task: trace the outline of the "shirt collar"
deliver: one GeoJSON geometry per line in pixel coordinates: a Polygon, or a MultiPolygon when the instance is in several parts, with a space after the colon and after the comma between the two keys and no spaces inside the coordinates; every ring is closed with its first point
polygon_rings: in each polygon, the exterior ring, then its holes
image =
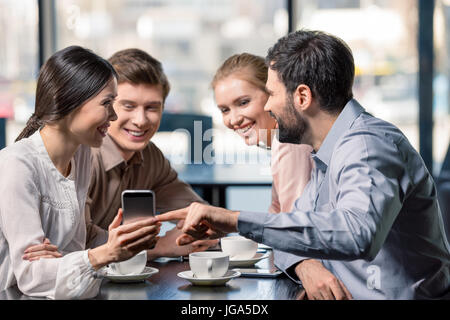
{"type": "Polygon", "coordinates": [[[57,172],[59,173],[50,157],[43,141],[42,137],[40,133],[40,129],[35,132],[29,137],[33,142],[36,147],[38,153],[41,157],[41,159],[44,159],[51,166],[49,166],[52,171],[57,172]]]}
{"type": "Polygon", "coordinates": [[[75,164],[73,156],[70,161],[72,167],[70,172],[67,177],[63,176],[58,170],[51,159],[46,148],[40,132],[41,128],[35,132],[29,137],[35,146],[38,154],[40,155],[42,159],[48,163],[50,171],[54,173],[58,177],[59,181],[74,180],[75,168],[75,164]]]}
{"type": "Polygon", "coordinates": [[[337,141],[342,135],[346,130],[350,128],[354,121],[361,113],[365,112],[365,110],[354,98],[346,104],[334,123],[327,135],[318,151],[312,156],[318,168],[324,171],[329,165],[332,154],[334,150],[334,147],[337,141]]]}
{"type": "Polygon", "coordinates": [[[121,155],[117,145],[116,144],[109,134],[107,134],[103,141],[102,145],[100,148],[101,158],[106,172],[124,163],[124,165],[129,165],[136,164],[141,165],[143,162],[143,156],[142,151],[136,152],[130,160],[126,162],[121,155]]]}
{"type": "Polygon", "coordinates": [[[35,132],[29,137],[33,142],[37,148],[39,154],[43,155],[45,159],[49,158],[50,159],[47,151],[43,142],[42,136],[40,134],[40,130],[38,130],[35,132]]]}

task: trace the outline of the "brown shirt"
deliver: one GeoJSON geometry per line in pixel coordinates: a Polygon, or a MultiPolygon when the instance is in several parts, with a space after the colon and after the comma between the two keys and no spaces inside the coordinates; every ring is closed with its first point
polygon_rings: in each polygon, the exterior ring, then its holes
{"type": "Polygon", "coordinates": [[[204,202],[192,189],[189,185],[178,179],[177,173],[173,168],[157,146],[150,142],[146,148],[140,152],[136,152],[128,162],[123,159],[115,143],[108,134],[100,148],[92,148],[91,157],[92,162],[91,171],[91,179],[85,209],[87,232],[86,245],[88,249],[106,242],[108,226],[113,220],[121,206],[121,194],[124,189],[150,189],[155,193],[156,205],[156,212],[160,213],[185,207],[194,202],[204,202]]]}

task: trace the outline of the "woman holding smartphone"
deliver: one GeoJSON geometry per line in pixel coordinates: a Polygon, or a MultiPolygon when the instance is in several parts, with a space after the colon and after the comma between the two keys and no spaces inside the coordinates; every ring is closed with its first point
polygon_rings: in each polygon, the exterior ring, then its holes
{"type": "Polygon", "coordinates": [[[90,147],[100,147],[110,122],[117,119],[112,106],[117,93],[117,74],[108,62],[90,51],[73,45],[56,53],[42,66],[37,85],[35,111],[15,143],[0,151],[0,195],[0,291],[16,284],[24,294],[56,299],[91,298],[98,294],[101,280],[98,276],[102,267],[110,263],[126,260],[155,244],[160,225],[152,218],[121,226],[122,213],[120,209],[109,229],[109,238],[106,244],[91,250],[85,250],[86,231],[84,209],[90,178],[90,147]],[[31,247],[36,248],[31,252],[25,251],[31,247]],[[52,250],[54,244],[60,251],[52,250]],[[41,256],[36,261],[33,255],[41,256]],[[59,259],[45,259],[54,257],[59,259]]]}
{"type": "MultiPolygon", "coordinates": [[[[230,56],[217,71],[211,83],[217,105],[221,112],[225,126],[234,131],[242,137],[247,145],[256,145],[272,149],[271,171],[273,179],[272,188],[272,199],[269,212],[273,213],[286,212],[292,211],[295,200],[299,198],[310,178],[313,163],[311,158],[312,146],[280,143],[275,136],[277,125],[276,121],[264,108],[269,96],[265,86],[267,79],[268,70],[264,58],[246,53],[230,56]]],[[[275,264],[296,282],[299,278],[309,299],[321,299],[326,291],[330,289],[328,284],[333,282],[337,279],[319,261],[295,256],[275,250],[275,264]]],[[[352,297],[343,284],[341,284],[348,298],[352,297]]]]}

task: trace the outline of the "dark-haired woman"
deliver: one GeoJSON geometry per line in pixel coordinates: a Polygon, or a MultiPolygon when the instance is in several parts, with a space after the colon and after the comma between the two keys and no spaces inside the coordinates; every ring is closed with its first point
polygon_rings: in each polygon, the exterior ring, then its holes
{"type": "Polygon", "coordinates": [[[37,85],[35,112],[15,143],[0,151],[0,291],[16,284],[24,294],[58,299],[87,298],[97,296],[101,281],[99,274],[104,266],[112,262],[123,261],[156,244],[159,225],[153,218],[131,224],[120,226],[122,214],[120,210],[109,229],[109,239],[105,245],[85,251],[86,225],[83,211],[90,178],[90,147],[100,147],[110,122],[117,118],[112,107],[117,91],[117,74],[108,62],[90,51],[73,45],[56,53],[42,66],[37,85]],[[58,247],[59,251],[49,250],[47,256],[59,259],[45,259],[40,251],[40,259],[28,261],[30,253],[25,252],[27,248],[41,244],[44,250],[50,243],[58,247]]]}

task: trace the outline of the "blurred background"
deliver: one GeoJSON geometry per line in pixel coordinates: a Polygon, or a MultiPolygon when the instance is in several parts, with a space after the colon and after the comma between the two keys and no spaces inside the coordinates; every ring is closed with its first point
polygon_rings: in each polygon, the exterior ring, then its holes
{"type": "MultiPolygon", "coordinates": [[[[439,173],[450,141],[450,117],[449,96],[450,0],[180,0],[66,0],[62,1],[44,0],[0,0],[0,115],[6,134],[5,145],[12,143],[33,111],[36,80],[41,64],[55,51],[74,44],[84,46],[107,58],[118,50],[135,47],[145,50],[161,61],[172,86],[166,105],[166,112],[182,114],[189,113],[211,116],[213,128],[218,132],[213,139],[215,155],[259,152],[256,147],[250,148],[236,135],[225,130],[220,113],[215,104],[210,84],[216,68],[230,55],[244,51],[263,56],[276,40],[290,31],[302,28],[323,30],[338,36],[347,42],[353,51],[356,65],[354,96],[371,113],[398,126],[421,154],[430,170],[436,177],[439,173]]],[[[169,157],[175,148],[188,149],[187,145],[166,132],[159,132],[153,140],[169,157]]],[[[261,194],[251,193],[257,198],[263,195],[270,200],[270,188],[265,188],[261,194]]],[[[229,199],[229,207],[239,206],[229,199]]]]}

